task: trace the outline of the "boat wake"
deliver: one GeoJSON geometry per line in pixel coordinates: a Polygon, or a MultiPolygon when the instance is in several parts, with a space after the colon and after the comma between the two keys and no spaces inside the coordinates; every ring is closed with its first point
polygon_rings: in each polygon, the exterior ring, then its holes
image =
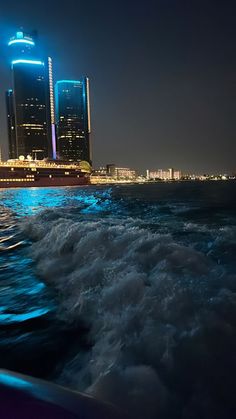
{"type": "Polygon", "coordinates": [[[235,417],[234,380],[236,373],[235,353],[236,349],[236,278],[230,266],[236,246],[236,228],[199,227],[187,221],[183,227],[185,240],[175,234],[153,231],[151,218],[149,224],[136,218],[115,216],[91,217],[87,214],[75,217],[75,210],[53,208],[23,220],[21,230],[33,243],[30,249],[30,256],[35,262],[38,275],[57,291],[60,303],[58,317],[69,324],[84,323],[88,329],[88,348],[82,351],[74,349],[65,362],[57,380],[60,384],[89,393],[102,400],[124,407],[137,418],[182,418],[187,419],[235,417]],[[190,236],[192,245],[185,238],[190,236]]]}

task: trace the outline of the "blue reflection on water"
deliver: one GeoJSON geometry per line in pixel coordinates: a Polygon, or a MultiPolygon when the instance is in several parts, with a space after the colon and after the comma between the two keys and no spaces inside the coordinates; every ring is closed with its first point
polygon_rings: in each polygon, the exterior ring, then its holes
{"type": "Polygon", "coordinates": [[[0,219],[1,223],[0,236],[2,250],[0,254],[0,324],[19,323],[42,316],[55,310],[56,306],[54,300],[53,293],[35,274],[32,260],[29,256],[29,249],[31,244],[26,237],[22,237],[22,233],[18,227],[20,218],[34,215],[43,210],[57,208],[70,208],[76,216],[80,214],[95,214],[108,211],[111,206],[111,188],[99,188],[91,186],[89,187],[41,188],[28,188],[4,189],[0,190],[0,219]]]}
{"type": "Polygon", "coordinates": [[[30,319],[35,319],[55,310],[55,305],[52,293],[45,285],[35,274],[31,258],[29,256],[29,247],[31,243],[24,237],[18,227],[19,219],[23,216],[30,216],[44,208],[63,205],[65,197],[55,189],[46,189],[26,188],[24,189],[10,189],[0,190],[1,205],[0,210],[0,218],[1,222],[0,235],[1,244],[0,261],[0,324],[20,323],[30,319]]]}
{"type": "Polygon", "coordinates": [[[2,323],[17,322],[22,322],[27,320],[32,319],[39,317],[48,313],[49,309],[45,308],[39,309],[24,313],[20,314],[2,314],[1,311],[4,309],[6,309],[6,307],[0,307],[0,324],[2,323]]]}
{"type": "Polygon", "coordinates": [[[15,215],[20,216],[31,215],[45,208],[55,207],[62,206],[65,201],[65,195],[58,193],[58,189],[50,188],[46,189],[36,188],[21,188],[19,189],[8,189],[0,191],[1,201],[3,205],[11,210],[15,215]]]}
{"type": "Polygon", "coordinates": [[[37,294],[43,290],[45,288],[45,284],[43,283],[40,283],[36,284],[34,288],[29,290],[28,291],[28,295],[33,295],[37,294]]]}
{"type": "Polygon", "coordinates": [[[89,187],[42,188],[25,188],[0,190],[0,196],[2,205],[6,208],[8,208],[18,217],[27,215],[29,216],[35,214],[41,210],[49,208],[71,206],[75,203],[79,204],[84,207],[80,209],[85,213],[105,210],[110,204],[111,188],[99,189],[91,186],[89,187]]]}

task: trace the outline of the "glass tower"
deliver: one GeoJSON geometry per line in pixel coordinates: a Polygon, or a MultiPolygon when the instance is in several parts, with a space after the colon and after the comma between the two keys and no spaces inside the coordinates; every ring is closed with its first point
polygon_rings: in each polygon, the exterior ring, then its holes
{"type": "Polygon", "coordinates": [[[6,92],[6,96],[7,116],[8,130],[9,154],[9,158],[13,160],[16,156],[16,138],[15,121],[14,104],[13,95],[13,91],[14,90],[10,89],[6,92]]]}
{"type": "Polygon", "coordinates": [[[91,130],[90,123],[90,110],[89,87],[89,79],[86,77],[79,80],[62,80],[57,82],[55,90],[56,104],[56,115],[57,137],[58,157],[61,159],[71,161],[88,161],[91,165],[91,158],[90,135],[91,130]]]}
{"type": "Polygon", "coordinates": [[[42,59],[39,55],[34,37],[18,31],[15,36],[11,38],[8,44],[11,49],[12,88],[6,93],[7,105],[9,145],[9,158],[18,158],[23,155],[25,157],[30,156],[36,159],[51,158],[55,157],[55,137],[54,114],[54,104],[52,76],[52,63],[50,58],[42,59]]]}

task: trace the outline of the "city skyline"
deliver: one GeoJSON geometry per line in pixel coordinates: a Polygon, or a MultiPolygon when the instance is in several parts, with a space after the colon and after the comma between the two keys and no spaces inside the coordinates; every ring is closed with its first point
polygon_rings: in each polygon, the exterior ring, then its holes
{"type": "Polygon", "coordinates": [[[91,127],[89,79],[85,77],[78,80],[62,80],[56,81],[54,95],[53,70],[52,58],[40,53],[42,49],[36,32],[30,33],[20,30],[13,35],[8,42],[11,60],[11,88],[6,91],[7,126],[8,130],[8,159],[21,159],[25,158],[41,160],[46,158],[50,160],[61,160],[74,162],[85,161],[91,164],[91,150],[90,139],[91,127]]]}
{"type": "MultiPolygon", "coordinates": [[[[234,50],[236,36],[234,23],[235,4],[230,0],[223,8],[219,2],[191,2],[187,7],[181,2],[148,1],[144,9],[142,3],[138,1],[134,6],[130,3],[123,9],[124,1],[114,5],[114,11],[106,0],[98,5],[91,0],[85,5],[76,1],[64,16],[63,8],[52,1],[49,7],[49,16],[45,16],[44,7],[35,13],[31,6],[20,5],[13,0],[11,17],[3,5],[1,26],[1,46],[3,60],[1,60],[2,85],[5,91],[8,87],[8,60],[6,45],[8,37],[14,30],[22,25],[26,30],[36,28],[45,47],[55,62],[54,81],[67,77],[75,80],[82,75],[88,75],[93,85],[91,101],[94,132],[92,138],[94,167],[115,161],[117,165],[133,167],[143,170],[153,167],[180,167],[182,171],[207,172],[231,172],[235,171],[235,87],[236,64],[234,50]],[[62,17],[67,31],[61,31],[60,24],[62,17]],[[51,19],[52,10],[54,19],[51,19]]],[[[6,113],[4,107],[4,95],[2,91],[0,100],[1,120],[1,146],[6,136],[6,113]]]]}
{"type": "Polygon", "coordinates": [[[10,4],[2,2],[0,18],[0,284],[0,396],[0,419],[64,418],[105,419],[235,419],[236,405],[234,386],[236,371],[235,355],[236,339],[235,311],[236,263],[235,255],[236,231],[236,0],[118,0],[25,1],[11,0],[10,4]]]}

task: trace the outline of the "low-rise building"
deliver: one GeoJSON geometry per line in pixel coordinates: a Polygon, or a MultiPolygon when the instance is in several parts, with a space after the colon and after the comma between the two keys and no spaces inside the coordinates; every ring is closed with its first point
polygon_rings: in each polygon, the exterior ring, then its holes
{"type": "Polygon", "coordinates": [[[121,179],[134,180],[136,178],[136,174],[135,170],[128,168],[122,168],[116,167],[115,170],[115,176],[118,180],[121,179]]]}

